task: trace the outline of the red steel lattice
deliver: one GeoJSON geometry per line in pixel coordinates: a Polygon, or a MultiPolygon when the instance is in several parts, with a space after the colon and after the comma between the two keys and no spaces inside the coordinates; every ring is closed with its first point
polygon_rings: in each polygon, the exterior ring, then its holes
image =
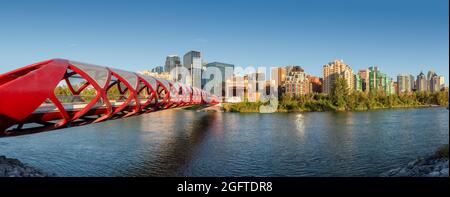
{"type": "Polygon", "coordinates": [[[122,117],[126,117],[166,109],[194,105],[210,105],[219,103],[217,97],[197,88],[175,82],[112,68],[83,63],[62,59],[51,59],[20,68],[0,75],[0,136],[14,136],[45,131],[72,126],[83,125],[122,117]],[[69,91],[64,95],[56,95],[54,90],[62,85],[69,91]],[[86,95],[82,95],[83,91],[95,91],[95,95],[88,99],[86,95]],[[110,92],[117,87],[117,93],[114,97],[110,92]],[[82,80],[79,84],[72,82],[75,80],[82,80]]]}

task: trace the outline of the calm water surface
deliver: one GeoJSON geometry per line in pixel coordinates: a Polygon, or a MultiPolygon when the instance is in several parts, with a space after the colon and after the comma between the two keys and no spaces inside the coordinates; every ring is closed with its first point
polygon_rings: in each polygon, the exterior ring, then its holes
{"type": "Polygon", "coordinates": [[[260,114],[220,113],[211,113],[180,110],[172,110],[157,112],[130,118],[114,120],[101,123],[12,138],[0,138],[0,154],[19,159],[24,162],[60,176],[375,176],[389,169],[401,166],[418,157],[430,154],[441,145],[449,143],[449,112],[444,108],[384,110],[365,112],[337,113],[329,112],[260,114]]]}

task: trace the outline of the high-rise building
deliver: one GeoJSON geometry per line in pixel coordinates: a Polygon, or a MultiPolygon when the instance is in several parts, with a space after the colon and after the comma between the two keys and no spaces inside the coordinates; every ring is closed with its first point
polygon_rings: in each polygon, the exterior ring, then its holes
{"type": "Polygon", "coordinates": [[[160,74],[163,72],[164,72],[164,70],[163,66],[158,66],[154,67],[151,71],[152,72],[160,74]]]}
{"type": "Polygon", "coordinates": [[[441,90],[445,88],[445,80],[444,76],[440,75],[442,76],[439,76],[439,85],[441,90]]]}
{"type": "Polygon", "coordinates": [[[415,78],[413,75],[409,75],[409,79],[411,90],[411,91],[415,91],[417,89],[415,83],[416,85],[415,78]]]}
{"type": "Polygon", "coordinates": [[[303,69],[299,66],[295,66],[291,68],[293,69],[288,69],[290,70],[287,75],[286,78],[284,85],[285,92],[290,95],[297,96],[306,94],[311,93],[311,89],[309,81],[303,69]]]}
{"type": "Polygon", "coordinates": [[[394,93],[393,82],[391,78],[386,74],[381,72],[377,66],[371,66],[373,67],[369,67],[369,91],[372,92],[376,92],[381,91],[387,94],[388,95],[394,93]]]}
{"type": "Polygon", "coordinates": [[[190,73],[190,79],[186,79],[185,83],[190,85],[193,87],[201,88],[201,84],[202,66],[202,62],[201,53],[197,51],[190,51],[184,55],[183,58],[183,67],[185,67],[190,73]]]}
{"type": "Polygon", "coordinates": [[[180,57],[177,55],[170,55],[166,57],[166,63],[165,61],[164,71],[167,72],[171,72],[171,70],[177,67],[181,66],[180,57]]]}
{"type": "Polygon", "coordinates": [[[428,81],[432,79],[431,78],[435,75],[437,74],[432,70],[429,70],[427,74],[427,79],[428,81]]]}
{"type": "MultiPolygon", "coordinates": [[[[212,69],[217,68],[220,73],[220,78],[221,78],[220,82],[221,84],[213,84],[213,88],[219,85],[221,86],[222,91],[221,95],[223,100],[228,94],[226,87],[226,80],[230,79],[233,75],[234,71],[234,65],[225,63],[217,62],[213,62],[211,63],[205,64],[204,67],[205,71],[208,71],[208,69],[212,69]]],[[[208,83],[209,83],[214,80],[214,78],[218,79],[214,76],[209,79],[203,79],[202,82],[202,88],[208,83]]],[[[211,89],[211,94],[212,92],[213,89],[211,89]]]]}
{"type": "Polygon", "coordinates": [[[286,70],[286,76],[290,71],[291,73],[291,70],[299,66],[295,65],[288,65],[283,68],[286,70]]]}
{"type": "Polygon", "coordinates": [[[399,89],[398,82],[393,82],[394,93],[395,92],[398,94],[399,93],[399,89]]]}
{"type": "Polygon", "coordinates": [[[429,90],[429,91],[433,92],[437,92],[441,90],[440,77],[435,73],[433,73],[428,80],[429,88],[428,86],[429,90]]]}
{"type": "Polygon", "coordinates": [[[324,65],[323,68],[323,92],[326,94],[330,94],[332,89],[332,85],[333,85],[335,79],[339,77],[343,77],[347,82],[348,87],[350,92],[353,90],[354,86],[354,77],[352,68],[343,62],[343,60],[336,60],[334,61],[324,65]]]}
{"type": "Polygon", "coordinates": [[[248,93],[248,76],[234,76],[231,78],[226,80],[226,86],[228,89],[226,90],[232,94],[225,98],[226,103],[227,102],[242,102],[247,100],[249,96],[248,93]]]}
{"type": "Polygon", "coordinates": [[[278,91],[278,96],[280,96],[283,92],[284,94],[284,88],[283,90],[284,83],[286,79],[286,76],[287,72],[286,68],[281,67],[271,68],[271,80],[273,84],[275,84],[276,87],[278,91]]]}
{"type": "Polygon", "coordinates": [[[422,92],[422,91],[426,91],[428,90],[427,87],[427,81],[426,77],[423,73],[422,71],[417,77],[416,82],[416,87],[417,91],[422,92]]]}
{"type": "Polygon", "coordinates": [[[410,85],[409,78],[410,80],[409,75],[398,75],[397,78],[397,94],[406,93],[408,93],[412,91],[412,89],[410,85]]]}
{"type": "Polygon", "coordinates": [[[359,75],[360,74],[355,74],[354,77],[354,90],[357,91],[361,91],[359,92],[363,91],[363,81],[359,75]]]}
{"type": "Polygon", "coordinates": [[[385,84],[385,80],[383,80],[383,76],[379,76],[382,74],[381,73],[377,67],[371,66],[373,67],[369,67],[369,91],[372,92],[376,92],[378,88],[384,84],[385,84]]]}
{"type": "Polygon", "coordinates": [[[275,84],[279,85],[279,86],[283,85],[284,81],[285,81],[287,72],[286,68],[281,67],[271,68],[271,80],[275,82],[275,84]]]}
{"type": "Polygon", "coordinates": [[[409,93],[413,91],[414,89],[414,77],[411,75],[403,74],[401,74],[397,76],[397,80],[398,90],[397,92],[398,94],[403,93],[409,93]]]}
{"type": "Polygon", "coordinates": [[[259,101],[261,97],[261,92],[262,94],[265,90],[265,76],[263,72],[258,70],[257,72],[249,74],[248,77],[248,83],[247,81],[248,87],[248,100],[251,102],[259,101]]]}
{"type": "MultiPolygon", "coordinates": [[[[178,67],[181,67],[180,57],[177,55],[170,55],[166,57],[166,60],[164,68],[164,72],[171,73],[172,70],[178,67]]],[[[174,75],[171,80],[179,81],[178,80],[180,79],[178,75],[180,73],[176,72],[178,70],[174,70],[175,73],[173,73],[174,75]]]]}
{"type": "Polygon", "coordinates": [[[388,85],[386,93],[389,95],[392,94],[396,94],[396,90],[394,86],[395,84],[395,83],[393,79],[394,78],[389,78],[388,85]]]}
{"type": "Polygon", "coordinates": [[[435,79],[438,77],[436,73],[432,70],[430,70],[427,74],[427,87],[428,91],[435,92],[435,91],[440,88],[437,88],[439,81],[438,83],[437,80],[439,79],[435,79]]]}

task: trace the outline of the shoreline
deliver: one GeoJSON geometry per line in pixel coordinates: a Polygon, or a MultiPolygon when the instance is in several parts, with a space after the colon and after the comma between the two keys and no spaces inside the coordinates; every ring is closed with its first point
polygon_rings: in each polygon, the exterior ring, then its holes
{"type": "Polygon", "coordinates": [[[449,158],[441,158],[429,157],[422,159],[417,159],[408,163],[405,167],[401,167],[390,170],[381,174],[380,173],[380,177],[445,177],[449,178],[449,158]]]}
{"type": "Polygon", "coordinates": [[[381,94],[370,94],[359,92],[355,92],[347,95],[333,94],[308,94],[297,96],[283,94],[276,99],[275,97],[271,97],[271,103],[267,101],[263,102],[259,101],[255,102],[250,102],[246,99],[240,102],[234,103],[222,103],[223,111],[228,112],[259,112],[262,105],[270,106],[272,108],[277,112],[316,112],[329,111],[336,112],[365,111],[385,109],[414,108],[436,107],[440,106],[448,108],[448,91],[441,91],[437,92],[415,92],[411,94],[401,94],[399,95],[395,94],[389,95],[381,94]]]}
{"type": "Polygon", "coordinates": [[[430,156],[423,158],[419,158],[409,162],[406,166],[402,167],[395,168],[380,174],[380,177],[445,177],[449,178],[449,159],[448,154],[449,148],[447,144],[446,146],[440,147],[435,153],[430,156]]]}
{"type": "MultiPolygon", "coordinates": [[[[352,110],[278,110],[272,113],[294,113],[313,112],[361,112],[376,111],[380,110],[401,109],[413,109],[434,108],[446,108],[445,106],[435,105],[420,105],[416,106],[403,106],[383,107],[378,107],[370,109],[352,110]]],[[[259,108],[256,110],[247,110],[239,111],[225,110],[223,106],[224,105],[222,105],[220,110],[215,110],[213,111],[228,113],[259,113],[259,108]]]]}
{"type": "Polygon", "coordinates": [[[21,162],[20,160],[12,158],[8,158],[4,156],[0,156],[0,177],[46,177],[55,176],[54,174],[50,174],[29,165],[21,162]]]}

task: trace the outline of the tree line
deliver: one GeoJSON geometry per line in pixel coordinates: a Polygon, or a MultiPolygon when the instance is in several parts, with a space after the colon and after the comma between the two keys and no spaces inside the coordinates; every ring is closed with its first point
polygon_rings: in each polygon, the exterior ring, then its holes
{"type": "MultiPolygon", "coordinates": [[[[360,111],[376,109],[397,108],[418,107],[435,105],[448,107],[449,95],[448,90],[437,92],[416,92],[397,94],[392,94],[388,95],[382,91],[373,91],[369,93],[357,91],[350,92],[345,79],[343,78],[338,78],[333,82],[331,92],[329,95],[320,93],[316,93],[296,96],[287,94],[282,94],[279,100],[277,112],[308,111],[360,111]]],[[[240,112],[258,112],[260,105],[265,103],[256,102],[252,103],[248,102],[241,102],[243,103],[224,104],[225,111],[240,112]]]]}

